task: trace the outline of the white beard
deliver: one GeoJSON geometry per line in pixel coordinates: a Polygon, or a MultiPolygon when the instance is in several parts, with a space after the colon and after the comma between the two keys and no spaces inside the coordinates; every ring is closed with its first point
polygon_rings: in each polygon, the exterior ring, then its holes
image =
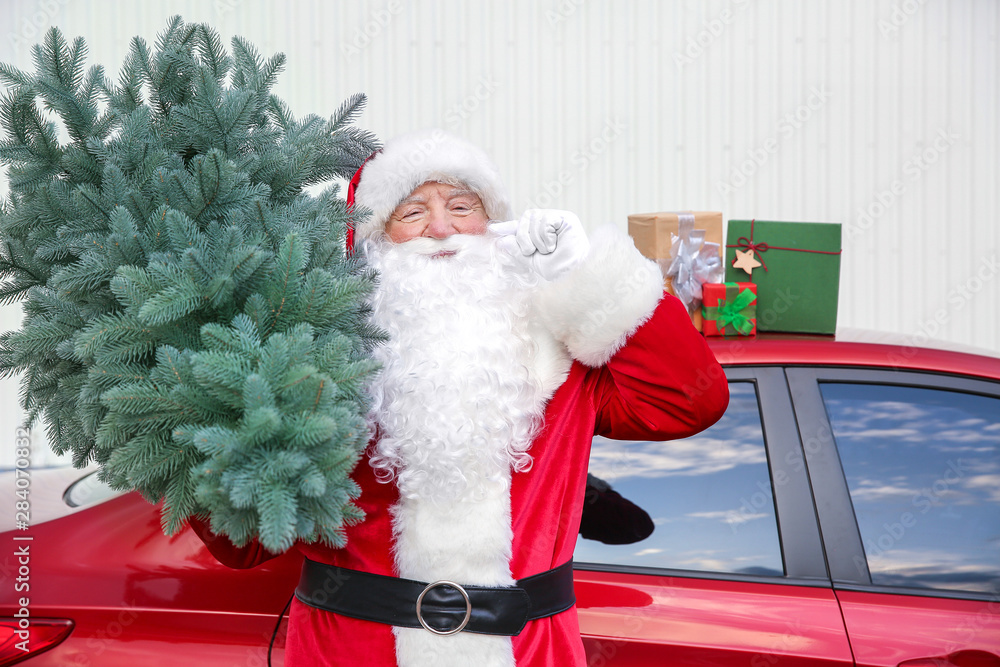
{"type": "Polygon", "coordinates": [[[369,250],[370,263],[380,272],[380,283],[373,299],[374,323],[387,331],[391,339],[375,352],[383,367],[372,389],[373,409],[380,437],[372,464],[383,479],[395,479],[403,497],[448,503],[476,499],[491,485],[509,483],[510,471],[530,468],[529,446],[540,416],[541,385],[532,368],[537,349],[527,329],[532,277],[509,266],[502,254],[494,253],[491,236],[454,236],[444,241],[420,239],[397,245],[385,243],[374,253],[369,250]],[[452,257],[432,257],[429,253],[455,251],[452,257]]]}
{"type": "MultiPolygon", "coordinates": [[[[424,581],[452,580],[463,584],[498,586],[514,584],[510,569],[512,534],[509,495],[512,471],[530,468],[530,445],[540,423],[549,389],[538,371],[539,348],[529,323],[530,292],[535,280],[494,251],[493,236],[453,236],[442,242],[420,239],[398,245],[378,240],[365,244],[368,258],[381,277],[372,301],[374,323],[388,332],[390,340],[375,351],[383,368],[371,387],[372,418],[380,436],[370,463],[383,481],[395,480],[401,494],[393,510],[394,554],[399,576],[424,581]],[[455,256],[433,257],[440,250],[456,251],[455,256]]],[[[443,638],[422,630],[395,628],[398,664],[402,666],[435,665],[513,666],[510,638],[463,633],[443,638]]]]}

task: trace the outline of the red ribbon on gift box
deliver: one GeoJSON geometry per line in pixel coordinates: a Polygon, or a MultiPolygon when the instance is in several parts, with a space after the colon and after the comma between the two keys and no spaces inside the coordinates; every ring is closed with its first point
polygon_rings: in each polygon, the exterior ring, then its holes
{"type": "MultiPolygon", "coordinates": [[[[736,244],[727,244],[726,248],[733,247],[737,247],[744,250],[753,250],[760,261],[762,267],[766,271],[768,270],[764,261],[763,254],[769,250],[774,249],[821,254],[839,255],[843,250],[833,251],[825,251],[795,248],[772,246],[764,242],[755,243],[753,240],[753,228],[755,220],[752,218],[750,228],[750,238],[744,237],[739,237],[736,244]]],[[[737,261],[734,259],[733,264],[737,261]]]]}

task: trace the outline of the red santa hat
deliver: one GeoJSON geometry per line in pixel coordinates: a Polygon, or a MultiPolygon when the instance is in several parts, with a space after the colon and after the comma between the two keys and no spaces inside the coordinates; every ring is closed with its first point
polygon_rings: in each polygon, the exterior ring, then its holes
{"type": "Polygon", "coordinates": [[[513,216],[509,197],[498,171],[483,150],[464,140],[441,129],[431,129],[404,134],[389,141],[363,164],[352,180],[348,189],[348,206],[359,205],[372,214],[349,232],[348,243],[349,247],[367,238],[371,238],[383,232],[389,217],[399,203],[416,188],[427,182],[439,182],[467,186],[479,196],[490,220],[510,220],[513,216]]]}

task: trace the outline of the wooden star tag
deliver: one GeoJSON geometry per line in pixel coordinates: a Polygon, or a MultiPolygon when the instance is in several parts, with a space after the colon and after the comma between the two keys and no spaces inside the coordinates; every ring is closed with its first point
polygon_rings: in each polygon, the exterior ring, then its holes
{"type": "Polygon", "coordinates": [[[736,257],[732,267],[743,269],[748,275],[752,275],[752,269],[762,266],[760,262],[754,258],[754,250],[750,249],[744,252],[738,249],[735,249],[736,257]]]}

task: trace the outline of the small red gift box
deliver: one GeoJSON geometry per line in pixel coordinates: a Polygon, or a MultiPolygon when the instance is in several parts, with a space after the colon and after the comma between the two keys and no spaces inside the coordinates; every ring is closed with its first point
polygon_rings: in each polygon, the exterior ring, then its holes
{"type": "Polygon", "coordinates": [[[728,282],[726,283],[705,283],[702,287],[703,332],[705,336],[751,336],[756,334],[757,285],[750,282],[728,282]]]}

